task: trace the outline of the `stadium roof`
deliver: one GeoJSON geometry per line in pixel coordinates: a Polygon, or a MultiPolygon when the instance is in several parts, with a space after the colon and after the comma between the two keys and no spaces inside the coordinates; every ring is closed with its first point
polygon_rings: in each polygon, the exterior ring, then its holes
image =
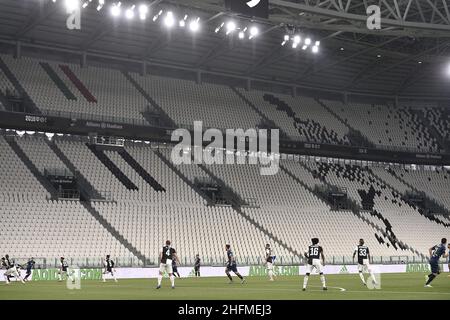
{"type": "MultiPolygon", "coordinates": [[[[90,56],[109,56],[135,62],[146,62],[150,69],[152,65],[178,67],[185,70],[207,72],[233,76],[243,79],[261,79],[305,87],[321,88],[338,92],[354,92],[398,96],[450,97],[450,77],[444,73],[450,63],[450,1],[404,0],[270,0],[270,18],[252,21],[248,18],[240,17],[226,11],[222,0],[122,0],[123,5],[146,3],[151,4],[151,16],[160,11],[169,9],[180,16],[187,14],[200,17],[203,24],[201,31],[195,34],[178,28],[168,31],[159,21],[153,22],[151,18],[143,22],[138,19],[128,20],[122,17],[113,18],[106,8],[98,12],[94,4],[82,9],[81,30],[67,30],[66,25],[67,14],[60,0],[0,0],[0,48],[11,48],[18,45],[22,50],[41,48],[49,48],[70,54],[90,56]],[[296,26],[301,33],[321,42],[319,54],[281,45],[287,26],[296,26]],[[232,17],[239,25],[259,25],[260,35],[252,40],[241,40],[213,30],[232,17]],[[366,5],[381,4],[382,30],[369,30],[366,25],[366,5]]],[[[114,2],[106,0],[106,6],[114,2]]]]}

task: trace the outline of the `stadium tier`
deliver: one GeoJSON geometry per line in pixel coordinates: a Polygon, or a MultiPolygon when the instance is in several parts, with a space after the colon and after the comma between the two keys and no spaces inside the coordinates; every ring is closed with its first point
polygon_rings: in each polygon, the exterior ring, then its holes
{"type": "Polygon", "coordinates": [[[136,73],[101,67],[85,66],[25,57],[18,59],[2,54],[0,58],[0,91],[16,93],[20,96],[29,97],[39,111],[45,114],[64,114],[68,116],[107,120],[113,122],[123,122],[174,127],[192,127],[195,121],[203,121],[203,126],[222,129],[231,128],[279,128],[283,138],[318,143],[397,149],[406,149],[423,152],[442,152],[449,149],[449,111],[427,102],[401,105],[394,107],[389,104],[349,103],[306,96],[296,96],[257,90],[247,91],[241,88],[204,82],[199,84],[194,81],[146,74],[142,76],[136,73]],[[155,116],[159,119],[155,124],[155,116]]]}
{"type": "MultiPolygon", "coordinates": [[[[449,173],[443,169],[439,171],[415,171],[389,167],[350,165],[348,161],[334,161],[286,156],[281,157],[279,172],[275,175],[261,176],[259,164],[227,164],[223,165],[187,164],[176,165],[171,162],[172,147],[138,142],[126,142],[124,147],[109,147],[93,144],[85,137],[69,136],[49,138],[40,134],[19,136],[5,131],[0,139],[1,216],[4,223],[0,226],[3,236],[20,239],[13,247],[9,241],[1,241],[0,248],[4,253],[14,250],[14,256],[22,258],[32,256],[53,260],[62,255],[83,263],[86,258],[97,262],[106,252],[115,257],[119,263],[156,264],[159,246],[170,237],[185,263],[192,264],[196,254],[201,254],[205,263],[220,264],[223,260],[224,244],[229,243],[236,244],[235,250],[239,260],[247,264],[262,264],[260,252],[266,243],[272,243],[278,259],[289,264],[301,262],[304,248],[312,237],[319,237],[331,261],[349,261],[358,238],[365,238],[374,259],[424,259],[430,244],[449,231],[448,208],[449,173]],[[82,197],[76,199],[58,198],[58,189],[49,182],[49,173],[62,171],[76,176],[82,197]],[[409,191],[416,191],[413,186],[440,205],[443,211],[426,216],[421,207],[412,203],[405,197],[409,191]],[[338,209],[318,190],[338,186],[344,189],[350,205],[338,209]],[[216,195],[223,195],[222,201],[217,201],[216,195]]],[[[237,155],[243,160],[248,163],[248,156],[237,155]]]]}

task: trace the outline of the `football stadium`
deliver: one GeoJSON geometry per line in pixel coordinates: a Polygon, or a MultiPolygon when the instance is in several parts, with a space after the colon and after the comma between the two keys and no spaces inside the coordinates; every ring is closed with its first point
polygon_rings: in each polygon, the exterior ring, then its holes
{"type": "Polygon", "coordinates": [[[449,244],[450,218],[450,0],[0,0],[0,300],[450,300],[449,244]]]}

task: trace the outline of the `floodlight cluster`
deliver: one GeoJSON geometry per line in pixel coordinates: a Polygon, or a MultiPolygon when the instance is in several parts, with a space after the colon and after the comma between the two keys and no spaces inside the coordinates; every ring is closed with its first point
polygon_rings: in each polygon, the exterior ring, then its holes
{"type": "MultiPolygon", "coordinates": [[[[203,26],[200,17],[192,17],[187,14],[179,15],[169,9],[152,12],[152,4],[144,4],[143,0],[139,3],[134,4],[113,0],[59,0],[60,2],[64,2],[67,11],[71,12],[77,9],[86,8],[90,5],[95,5],[97,11],[106,10],[115,19],[123,18],[130,21],[138,18],[143,22],[148,19],[154,22],[161,21],[161,25],[168,29],[180,28],[181,29],[186,29],[193,33],[199,32],[203,26]]],[[[256,38],[267,31],[261,33],[260,28],[257,24],[253,22],[242,25],[242,21],[237,21],[231,18],[229,20],[221,22],[214,30],[215,33],[223,33],[228,37],[236,37],[240,40],[251,40],[256,38]]],[[[313,54],[319,53],[320,41],[314,41],[309,37],[298,34],[293,34],[293,32],[287,32],[290,34],[285,34],[281,46],[289,45],[294,49],[300,48],[304,51],[310,49],[313,54]]],[[[57,0],[51,0],[56,4],[57,0]]]]}
{"type": "Polygon", "coordinates": [[[282,46],[291,45],[293,49],[301,48],[304,51],[309,49],[310,48],[313,53],[316,54],[319,52],[320,45],[320,41],[316,40],[312,40],[311,37],[306,36],[306,37],[301,36],[303,35],[297,34],[293,35],[287,34],[285,34],[281,43],[282,46]]]}

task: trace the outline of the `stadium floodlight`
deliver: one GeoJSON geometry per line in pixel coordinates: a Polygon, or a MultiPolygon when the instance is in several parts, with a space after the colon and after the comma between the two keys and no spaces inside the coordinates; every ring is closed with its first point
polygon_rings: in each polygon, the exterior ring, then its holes
{"type": "Polygon", "coordinates": [[[162,15],[163,11],[164,10],[160,10],[158,14],[153,17],[153,21],[154,23],[157,19],[158,21],[158,18],[162,15]]]}
{"type": "Polygon", "coordinates": [[[446,69],[447,76],[449,76],[450,78],[450,62],[447,66],[447,71],[446,69]]]}
{"type": "Polygon", "coordinates": [[[250,29],[249,33],[250,32],[249,40],[250,39],[251,39],[258,36],[259,32],[259,31],[258,27],[254,26],[253,25],[250,29]]]}
{"type": "Polygon", "coordinates": [[[290,40],[290,36],[286,34],[285,36],[284,34],[284,41],[286,41],[286,42],[290,40]]]}
{"type": "Polygon", "coordinates": [[[226,25],[226,29],[227,31],[226,33],[227,35],[235,31],[236,29],[236,25],[233,21],[229,21],[226,25]]]}
{"type": "Polygon", "coordinates": [[[168,11],[164,19],[164,25],[169,28],[171,28],[173,27],[175,23],[175,19],[172,11],[168,11]]]}
{"type": "Polygon", "coordinates": [[[292,48],[295,49],[297,48],[298,44],[297,42],[293,42],[292,44],[292,48]]]}
{"type": "Polygon", "coordinates": [[[311,43],[312,42],[310,38],[306,38],[305,41],[305,45],[309,46],[311,43]]]}
{"type": "Polygon", "coordinates": [[[139,16],[141,20],[145,20],[147,16],[148,12],[148,6],[143,4],[139,6],[139,16]]]}
{"type": "Polygon", "coordinates": [[[293,41],[295,43],[298,45],[301,41],[301,37],[299,35],[295,35],[297,36],[294,36],[293,41]]]}
{"type": "Polygon", "coordinates": [[[189,25],[189,29],[193,32],[197,32],[200,28],[200,18],[198,18],[196,19],[191,21],[189,25]]]}
{"type": "Polygon", "coordinates": [[[111,8],[111,12],[112,16],[116,17],[120,16],[121,12],[121,4],[120,2],[117,4],[113,4],[111,8]]]}
{"type": "Polygon", "coordinates": [[[315,46],[319,47],[321,42],[319,41],[315,41],[315,46]]]}
{"type": "Polygon", "coordinates": [[[312,47],[312,51],[315,55],[316,54],[319,52],[319,47],[315,45],[312,47]]]}
{"type": "Polygon", "coordinates": [[[242,31],[240,31],[238,35],[239,39],[244,39],[245,37],[245,33],[242,31]]]}
{"type": "Polygon", "coordinates": [[[180,20],[179,22],[179,26],[182,28],[184,28],[186,26],[186,22],[184,20],[180,20]]]}
{"type": "Polygon", "coordinates": [[[85,1],[82,6],[82,8],[86,8],[90,3],[91,2],[93,1],[91,0],[87,1],[85,1]]]}
{"type": "Polygon", "coordinates": [[[79,0],[65,0],[65,4],[67,11],[73,12],[75,10],[80,7],[80,5],[79,0]]]}
{"type": "Polygon", "coordinates": [[[304,46],[303,44],[302,50],[306,50],[308,47],[309,46],[305,44],[304,46]]]}
{"type": "Polygon", "coordinates": [[[100,11],[103,7],[105,3],[105,0],[98,0],[97,12],[98,11],[100,11]]]}
{"type": "Polygon", "coordinates": [[[126,10],[125,15],[125,17],[129,20],[133,19],[134,17],[134,11],[135,5],[133,5],[133,6],[126,10]]]}

